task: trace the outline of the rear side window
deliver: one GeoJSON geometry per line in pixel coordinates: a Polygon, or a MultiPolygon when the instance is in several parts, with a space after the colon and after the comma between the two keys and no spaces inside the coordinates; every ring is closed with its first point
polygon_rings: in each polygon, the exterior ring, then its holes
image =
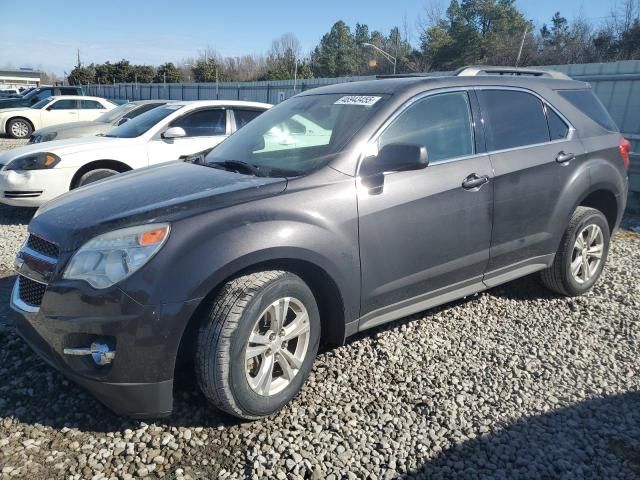
{"type": "Polygon", "coordinates": [[[378,148],[395,143],[405,143],[426,146],[430,163],[435,163],[449,159],[474,154],[474,142],[468,97],[466,92],[455,92],[432,95],[416,102],[399,115],[380,136],[378,142],[378,148]]]}
{"type": "Polygon", "coordinates": [[[224,135],[226,132],[226,110],[218,108],[198,111],[179,119],[171,125],[175,127],[182,127],[185,131],[188,137],[201,136],[207,136],[224,135]]]}
{"type": "Polygon", "coordinates": [[[262,113],[262,111],[254,110],[234,109],[234,114],[236,123],[236,127],[238,130],[254,119],[262,113]]]}
{"type": "Polygon", "coordinates": [[[605,108],[600,101],[590,89],[583,89],[579,90],[564,90],[558,91],[559,95],[571,103],[575,107],[601,126],[607,130],[617,132],[618,129],[615,123],[605,108]]]}
{"type": "Polygon", "coordinates": [[[84,109],[102,109],[106,108],[103,105],[96,101],[92,100],[81,100],[81,108],[84,109]]]}
{"type": "Polygon", "coordinates": [[[477,93],[485,125],[487,150],[492,151],[506,149],[548,142],[550,138],[542,101],[535,96],[525,92],[505,90],[478,90],[477,93]]]}
{"type": "Polygon", "coordinates": [[[552,141],[566,138],[568,134],[569,130],[568,126],[557,113],[550,108],[547,107],[546,109],[550,138],[552,141]]]}

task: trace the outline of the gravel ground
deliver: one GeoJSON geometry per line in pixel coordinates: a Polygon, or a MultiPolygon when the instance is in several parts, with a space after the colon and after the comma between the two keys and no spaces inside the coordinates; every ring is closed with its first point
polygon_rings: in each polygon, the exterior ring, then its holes
{"type": "MultiPolygon", "coordinates": [[[[623,229],[614,237],[608,266],[600,283],[587,295],[571,300],[548,293],[534,275],[350,339],[346,346],[321,353],[308,382],[294,402],[272,418],[246,424],[213,410],[189,381],[176,388],[175,413],[171,418],[146,424],[117,417],[36,357],[10,327],[0,329],[0,478],[164,478],[310,478],[314,479],[465,478],[509,479],[516,478],[640,478],[640,365],[638,360],[640,333],[640,235],[623,229]]],[[[13,278],[6,273],[24,236],[25,224],[32,212],[0,208],[0,267],[6,274],[0,281],[0,323],[7,314],[6,303],[13,278]]]]}

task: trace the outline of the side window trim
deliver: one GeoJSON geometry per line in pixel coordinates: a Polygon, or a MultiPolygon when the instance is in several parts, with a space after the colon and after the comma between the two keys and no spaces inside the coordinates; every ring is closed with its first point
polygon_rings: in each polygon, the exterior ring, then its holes
{"type": "MultiPolygon", "coordinates": [[[[542,102],[544,114],[548,124],[547,113],[547,108],[551,110],[558,115],[561,120],[568,126],[568,132],[565,138],[552,140],[546,142],[524,145],[504,149],[492,150],[486,149],[486,153],[499,153],[523,149],[527,149],[540,146],[570,141],[574,139],[576,130],[570,121],[557,109],[544,98],[536,92],[522,87],[500,86],[476,86],[470,88],[475,91],[484,90],[513,91],[527,93],[537,98],[542,102]]],[[[482,124],[485,125],[483,113],[480,111],[482,118],[482,124]]]]}
{"type": "MultiPolygon", "coordinates": [[[[375,145],[382,134],[395,120],[398,117],[416,103],[431,96],[440,94],[461,92],[467,94],[472,116],[473,116],[473,104],[471,96],[472,88],[466,87],[448,87],[422,92],[407,100],[394,111],[371,136],[366,143],[368,145],[375,145]]],[[[486,151],[476,151],[474,153],[462,156],[439,161],[433,165],[438,165],[465,160],[476,157],[486,155],[486,151]]],[[[364,151],[359,155],[356,173],[361,167],[362,163],[368,152],[364,151]]],[[[475,139],[476,133],[475,128],[471,128],[475,139]]],[[[471,117],[472,123],[475,122],[471,117]]],[[[476,145],[474,142],[474,150],[476,145]]]]}

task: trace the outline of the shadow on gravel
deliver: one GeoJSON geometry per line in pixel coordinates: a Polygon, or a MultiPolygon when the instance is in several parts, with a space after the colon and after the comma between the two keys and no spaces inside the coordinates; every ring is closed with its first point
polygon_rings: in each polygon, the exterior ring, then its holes
{"type": "Polygon", "coordinates": [[[404,477],[429,479],[452,478],[498,479],[533,478],[637,478],[640,474],[640,391],[589,400],[543,414],[519,420],[494,434],[489,434],[454,446],[443,451],[436,457],[404,477]]]}
{"type": "Polygon", "coordinates": [[[21,225],[28,224],[37,210],[36,208],[13,207],[4,205],[0,205],[0,225],[21,225]]]}

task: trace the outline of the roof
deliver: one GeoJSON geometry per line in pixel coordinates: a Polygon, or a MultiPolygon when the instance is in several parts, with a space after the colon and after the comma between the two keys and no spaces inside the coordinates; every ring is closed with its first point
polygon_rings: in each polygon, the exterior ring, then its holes
{"type": "Polygon", "coordinates": [[[182,101],[172,102],[173,104],[186,105],[205,106],[238,107],[259,108],[263,108],[267,109],[272,107],[272,105],[266,103],[246,101],[230,100],[194,100],[192,101],[182,101]]]}
{"type": "Polygon", "coordinates": [[[408,77],[389,77],[381,79],[352,82],[336,84],[316,88],[304,92],[299,95],[332,94],[357,94],[362,95],[411,93],[440,88],[457,87],[490,86],[509,86],[534,89],[541,88],[548,88],[553,90],[587,88],[587,83],[571,80],[562,80],[553,78],[543,77],[500,75],[480,75],[478,76],[448,76],[426,77],[422,76],[408,77]]]}
{"type": "Polygon", "coordinates": [[[46,98],[51,99],[62,99],[85,100],[92,100],[105,101],[110,103],[114,103],[107,99],[106,99],[102,97],[88,96],[68,95],[57,95],[53,96],[53,95],[46,98]]]}

